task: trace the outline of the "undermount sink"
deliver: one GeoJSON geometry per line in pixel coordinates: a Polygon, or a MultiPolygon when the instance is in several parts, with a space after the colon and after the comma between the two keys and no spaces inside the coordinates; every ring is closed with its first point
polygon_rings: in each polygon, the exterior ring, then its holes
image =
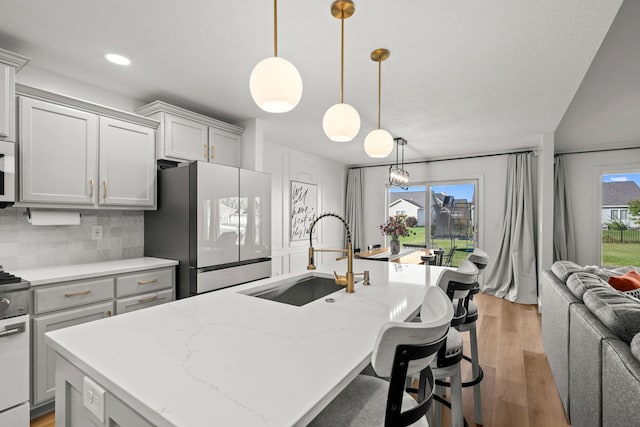
{"type": "Polygon", "coordinates": [[[302,306],[316,300],[333,293],[345,289],[345,286],[337,285],[334,278],[322,276],[313,275],[298,279],[290,280],[272,284],[256,289],[251,289],[243,293],[247,295],[292,305],[297,306],[302,306]]]}

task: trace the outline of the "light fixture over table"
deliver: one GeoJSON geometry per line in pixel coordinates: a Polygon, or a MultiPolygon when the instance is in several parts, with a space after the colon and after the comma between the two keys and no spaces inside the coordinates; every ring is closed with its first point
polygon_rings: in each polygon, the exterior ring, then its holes
{"type": "Polygon", "coordinates": [[[250,90],[252,97],[258,106],[265,111],[273,113],[281,113],[290,111],[297,106],[301,98],[303,87],[301,76],[295,66],[290,62],[278,56],[277,47],[277,0],[274,0],[274,56],[265,59],[259,62],[254,68],[250,77],[250,90]]]}
{"type": "Polygon", "coordinates": [[[406,139],[400,138],[393,138],[396,143],[396,164],[391,166],[389,172],[389,181],[390,185],[400,187],[404,189],[408,189],[409,179],[409,174],[404,168],[404,147],[407,143],[406,139]],[[402,146],[402,157],[401,164],[398,163],[398,153],[400,149],[400,146],[402,146]]]}
{"type": "Polygon", "coordinates": [[[331,106],[325,113],[323,119],[323,129],[328,138],[337,142],[346,142],[350,141],[358,134],[360,127],[360,118],[356,109],[348,104],[344,103],[343,83],[344,81],[344,20],[352,16],[355,11],[355,6],[352,0],[337,0],[332,3],[331,10],[331,14],[336,18],[341,19],[341,64],[340,87],[340,103],[331,106]]]}
{"type": "Polygon", "coordinates": [[[389,58],[390,52],[388,49],[380,48],[371,52],[371,59],[376,62],[378,62],[378,128],[370,132],[365,139],[364,144],[365,151],[369,157],[376,158],[380,158],[387,157],[393,149],[393,139],[390,133],[380,127],[381,105],[381,62],[389,58]]]}

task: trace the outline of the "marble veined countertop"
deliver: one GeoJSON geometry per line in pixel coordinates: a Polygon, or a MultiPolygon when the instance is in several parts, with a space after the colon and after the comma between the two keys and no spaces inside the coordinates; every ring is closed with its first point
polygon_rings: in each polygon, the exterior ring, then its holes
{"type": "MultiPolygon", "coordinates": [[[[443,268],[361,260],[354,260],[354,271],[371,270],[371,286],[356,283],[355,293],[349,294],[342,290],[330,295],[334,302],[326,302],[324,297],[300,307],[288,305],[247,295],[243,293],[275,282],[308,276],[309,272],[283,275],[221,290],[121,315],[47,333],[46,340],[60,354],[155,425],[188,427],[217,426],[274,426],[307,425],[368,363],[380,325],[390,320],[403,321],[413,316],[419,308],[427,286],[435,285],[443,268]]],[[[319,268],[319,272],[344,274],[346,263],[344,259],[319,268]]]]}
{"type": "Polygon", "coordinates": [[[150,257],[134,258],[100,262],[81,264],[53,266],[13,271],[11,273],[30,282],[32,287],[42,285],[67,281],[90,278],[109,275],[174,266],[178,264],[178,261],[166,259],[150,257]]]}

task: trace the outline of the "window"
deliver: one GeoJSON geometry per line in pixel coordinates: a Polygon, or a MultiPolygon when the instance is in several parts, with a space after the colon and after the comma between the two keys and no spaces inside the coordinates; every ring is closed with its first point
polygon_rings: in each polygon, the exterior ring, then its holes
{"type": "Polygon", "coordinates": [[[601,264],[605,266],[624,266],[637,264],[638,256],[640,249],[640,217],[636,218],[632,207],[640,197],[640,171],[631,171],[627,173],[601,174],[601,217],[603,226],[601,232],[601,264]]]}

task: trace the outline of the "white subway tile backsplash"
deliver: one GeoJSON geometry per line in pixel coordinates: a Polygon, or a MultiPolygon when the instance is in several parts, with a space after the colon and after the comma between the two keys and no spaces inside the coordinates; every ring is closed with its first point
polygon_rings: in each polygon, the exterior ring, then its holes
{"type": "Polygon", "coordinates": [[[144,250],[144,213],[140,211],[119,211],[115,210],[93,211],[81,211],[80,225],[74,226],[33,226],[27,222],[26,209],[21,208],[0,209],[0,263],[7,271],[54,265],[63,265],[131,258],[143,256],[144,250]],[[103,225],[103,240],[92,240],[92,225],[103,225]]]}

